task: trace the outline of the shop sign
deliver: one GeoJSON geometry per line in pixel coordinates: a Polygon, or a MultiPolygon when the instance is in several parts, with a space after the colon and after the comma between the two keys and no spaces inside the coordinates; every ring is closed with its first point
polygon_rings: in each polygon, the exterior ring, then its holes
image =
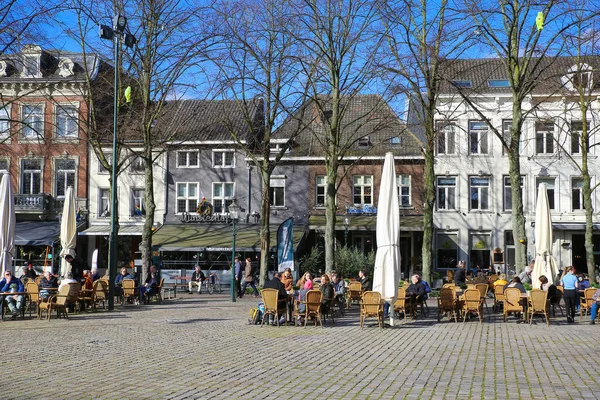
{"type": "Polygon", "coordinates": [[[179,216],[180,222],[185,223],[225,223],[223,224],[231,223],[231,221],[228,214],[192,214],[185,212],[179,216]]]}

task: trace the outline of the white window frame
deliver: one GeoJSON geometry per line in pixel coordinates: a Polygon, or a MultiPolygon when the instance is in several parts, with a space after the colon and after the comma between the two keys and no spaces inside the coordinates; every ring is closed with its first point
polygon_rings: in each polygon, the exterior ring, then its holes
{"type": "Polygon", "coordinates": [[[576,212],[585,211],[583,199],[583,178],[576,176],[571,178],[571,211],[576,212]],[[579,200],[580,208],[574,208],[574,199],[577,194],[579,200]],[[575,186],[575,182],[580,182],[581,186],[575,186]]]}
{"type": "Polygon", "coordinates": [[[217,149],[213,149],[212,154],[212,164],[213,168],[235,168],[235,151],[233,150],[217,149]],[[231,153],[231,164],[227,164],[227,155],[231,153]],[[221,157],[221,162],[217,163],[216,157],[219,153],[221,157]]]}
{"type": "Polygon", "coordinates": [[[145,171],[146,163],[144,159],[140,156],[138,155],[132,154],[130,159],[130,163],[129,167],[131,175],[132,174],[143,174],[145,171]]]}
{"type": "Polygon", "coordinates": [[[448,122],[442,121],[436,121],[436,153],[442,155],[455,155],[457,150],[457,125],[452,121],[448,122]],[[444,148],[443,151],[440,151],[440,143],[443,143],[444,148]],[[439,137],[443,132],[443,138],[439,137]]]}
{"type": "Polygon", "coordinates": [[[373,205],[373,175],[353,175],[352,178],[353,185],[352,198],[353,203],[355,206],[364,205],[373,205]],[[361,202],[355,202],[357,196],[360,197],[361,202]],[[371,183],[366,183],[367,179],[369,179],[371,183]],[[371,201],[365,201],[368,200],[369,196],[371,201]],[[357,193],[357,189],[361,190],[357,193]]]}
{"type": "MultiPolygon", "coordinates": [[[[105,169],[102,163],[99,158],[97,158],[98,168],[98,173],[101,174],[107,174],[111,173],[111,170],[109,169],[105,169]]],[[[106,154],[105,152],[104,156],[112,167],[112,154],[106,154]]]]}
{"type": "Polygon", "coordinates": [[[11,117],[12,105],[9,103],[0,105],[0,140],[4,141],[10,137],[11,117]]]}
{"type": "Polygon", "coordinates": [[[67,103],[69,104],[57,104],[54,109],[54,138],[60,140],[68,140],[77,139],[79,136],[79,105],[77,104],[67,103]],[[63,119],[69,129],[67,129],[73,133],[65,134],[60,134],[60,129],[61,119],[63,119]]]}
{"type": "Polygon", "coordinates": [[[550,155],[556,153],[556,145],[554,142],[555,133],[555,129],[554,122],[550,120],[536,120],[535,123],[535,153],[538,155],[550,155]],[[539,139],[542,141],[542,151],[539,151],[538,144],[539,139]],[[552,130],[545,129],[541,129],[543,125],[543,127],[548,129],[548,125],[552,125],[552,130]],[[548,151],[550,144],[552,147],[552,151],[548,151]]]}
{"type": "Polygon", "coordinates": [[[44,131],[45,119],[45,105],[42,103],[27,103],[21,105],[21,114],[23,123],[22,126],[22,131],[20,135],[21,140],[30,141],[37,141],[43,139],[45,135],[44,131]],[[31,113],[26,113],[26,107],[32,107],[36,109],[31,113]],[[33,121],[27,121],[31,116],[33,121]],[[38,113],[37,109],[42,110],[38,113]],[[40,117],[39,120],[35,117],[40,117]]]}
{"type": "MultiPolygon", "coordinates": [[[[580,120],[572,120],[569,127],[570,129],[570,136],[569,134],[570,142],[569,151],[571,155],[581,155],[581,144],[580,140],[583,128],[583,122],[580,120]],[[577,151],[574,151],[574,145],[576,145],[577,151]],[[579,129],[574,129],[575,126],[579,129]]],[[[587,121],[588,135],[590,131],[590,121],[587,121]]]]}
{"type": "Polygon", "coordinates": [[[199,150],[181,150],[176,152],[176,167],[179,168],[199,168],[200,166],[200,154],[199,150]],[[190,164],[190,154],[192,153],[196,155],[196,164],[190,164]],[[185,164],[180,164],[180,156],[182,153],[186,154],[186,160],[185,164]]]}
{"type": "Polygon", "coordinates": [[[175,185],[176,196],[175,207],[175,211],[176,215],[180,215],[184,212],[193,213],[197,213],[197,208],[200,201],[200,186],[199,182],[177,182],[175,185]],[[191,185],[195,185],[196,189],[196,196],[189,196],[189,189],[191,185]],[[185,185],[185,196],[180,196],[179,191],[180,185],[185,185]],[[185,200],[185,210],[179,210],[179,201],[183,201],[181,200],[185,200]],[[190,204],[191,201],[195,201],[195,205],[191,208],[190,204]]]}
{"type": "Polygon", "coordinates": [[[236,186],[234,182],[212,182],[212,199],[213,209],[215,213],[219,213],[218,209],[221,208],[220,214],[228,214],[228,206],[234,201],[235,197],[236,190],[236,186]],[[226,196],[226,189],[227,185],[231,185],[231,196],[226,196]],[[216,195],[217,190],[216,189],[217,187],[221,187],[221,196],[216,195]],[[217,206],[217,201],[222,202],[220,206],[217,206]]]}
{"type": "Polygon", "coordinates": [[[73,187],[74,193],[76,193],[77,177],[78,164],[77,159],[73,158],[68,158],[58,157],[53,160],[54,191],[56,199],[62,199],[65,197],[66,191],[69,186],[73,187]],[[64,161],[73,162],[75,168],[71,169],[59,169],[58,164],[64,161]],[[64,175],[64,188],[62,188],[63,194],[59,194],[59,175],[64,175]],[[69,175],[72,175],[72,185],[69,184],[69,175]]]}
{"type": "Polygon", "coordinates": [[[398,194],[399,208],[408,208],[412,207],[412,179],[411,175],[404,174],[400,174],[396,176],[397,182],[398,194]],[[404,188],[408,189],[408,194],[402,194],[402,189],[404,188]],[[404,177],[408,179],[408,183],[403,183],[401,179],[404,177]],[[408,199],[408,204],[403,204],[402,198],[408,199]]]}
{"type": "Polygon", "coordinates": [[[324,208],[326,200],[327,194],[327,175],[315,175],[315,208],[324,208]],[[322,203],[318,201],[321,195],[323,199],[322,203]],[[322,182],[320,183],[318,178],[322,178],[322,182]],[[322,189],[322,194],[319,193],[322,189]]]}
{"type": "Polygon", "coordinates": [[[136,217],[140,218],[145,216],[145,202],[144,204],[145,189],[138,187],[132,187],[131,190],[131,199],[130,216],[136,218],[136,217]],[[140,213],[142,214],[138,215],[136,213],[136,206],[139,205],[140,213]],[[139,195],[138,191],[141,191],[141,198],[139,195]]]}
{"type": "Polygon", "coordinates": [[[10,158],[6,157],[0,157],[0,178],[2,174],[8,174],[10,170],[10,158]],[[2,163],[6,163],[6,168],[4,168],[2,167],[2,163]]]}
{"type": "Polygon", "coordinates": [[[549,204],[555,206],[550,208],[551,211],[555,211],[559,209],[558,206],[558,202],[557,177],[549,176],[537,176],[535,179],[536,184],[535,187],[535,195],[536,203],[538,198],[537,194],[539,187],[539,183],[549,183],[552,179],[552,187],[548,189],[548,184],[546,190],[552,190],[552,197],[548,196],[549,204]]]}
{"type": "Polygon", "coordinates": [[[98,218],[106,218],[110,217],[110,208],[111,196],[109,187],[98,187],[98,218]]]}
{"type": "Polygon", "coordinates": [[[458,176],[436,176],[436,209],[439,211],[452,211],[457,210],[458,190],[458,176]],[[446,184],[440,184],[440,179],[454,179],[454,185],[446,184]],[[444,190],[444,195],[445,201],[443,207],[440,207],[440,200],[441,196],[439,196],[440,190],[444,190]],[[453,205],[451,209],[448,199],[450,198],[454,199],[452,201],[453,205]]]}
{"type": "Polygon", "coordinates": [[[491,176],[469,176],[469,211],[489,211],[491,208],[491,176]],[[473,181],[478,179],[481,180],[487,179],[487,186],[479,185],[474,185],[473,181]],[[477,204],[474,208],[473,203],[473,196],[475,193],[477,196],[477,204]],[[482,208],[483,198],[485,198],[487,204],[486,208],[482,208]]]}
{"type": "Polygon", "coordinates": [[[20,170],[19,176],[20,178],[20,194],[29,194],[31,195],[43,193],[43,185],[44,179],[43,175],[44,167],[44,162],[43,158],[23,158],[19,160],[20,170]],[[32,183],[36,180],[32,178],[29,189],[25,190],[25,174],[29,174],[33,177],[37,176],[39,180],[39,193],[33,193],[32,183]],[[36,169],[24,169],[24,163],[28,161],[39,161],[40,168],[36,169]]]}
{"type": "Polygon", "coordinates": [[[477,156],[480,155],[486,155],[490,153],[490,148],[489,127],[485,121],[477,120],[472,120],[468,122],[469,154],[477,156]],[[482,124],[477,128],[475,128],[475,124],[482,124]],[[486,128],[482,128],[483,125],[486,128]]]}
{"type": "Polygon", "coordinates": [[[273,208],[282,208],[286,207],[285,197],[286,179],[285,175],[272,175],[270,181],[270,206],[273,208]],[[282,193],[278,195],[276,189],[282,189],[282,193]],[[277,204],[281,197],[281,204],[277,204]]]}
{"type": "MultiPolygon", "coordinates": [[[[510,183],[510,176],[506,175],[502,176],[503,182],[503,208],[504,212],[512,212],[512,190],[511,192],[512,187],[510,183]],[[510,197],[511,207],[507,207],[508,200],[508,194],[510,197]]],[[[522,201],[525,205],[525,200],[524,195],[525,193],[523,189],[524,187],[524,183],[525,177],[521,175],[521,187],[522,201]]]]}

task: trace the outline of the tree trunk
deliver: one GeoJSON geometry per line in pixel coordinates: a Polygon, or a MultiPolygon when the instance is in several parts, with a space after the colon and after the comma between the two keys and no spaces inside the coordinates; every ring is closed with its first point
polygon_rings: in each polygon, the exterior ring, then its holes
{"type": "Polygon", "coordinates": [[[432,282],[431,277],[433,262],[433,237],[434,233],[433,216],[436,198],[435,187],[434,154],[435,132],[433,114],[429,113],[427,117],[426,128],[427,132],[426,135],[427,141],[424,155],[425,161],[425,188],[423,206],[423,225],[422,262],[422,273],[423,279],[427,282],[432,282]]]}
{"type": "Polygon", "coordinates": [[[523,196],[521,186],[520,159],[519,145],[521,134],[520,130],[522,126],[517,122],[522,120],[522,114],[521,105],[518,101],[514,101],[513,106],[513,122],[511,130],[511,142],[507,152],[509,163],[509,173],[511,185],[512,211],[513,236],[515,244],[515,272],[518,272],[526,266],[527,262],[527,238],[525,230],[525,218],[523,212],[523,196]]]}
{"type": "Polygon", "coordinates": [[[581,99],[582,129],[580,140],[580,145],[582,156],[581,167],[581,171],[583,182],[582,194],[586,217],[585,236],[585,244],[587,271],[590,283],[595,283],[596,279],[595,262],[593,250],[593,208],[592,197],[591,178],[588,167],[589,139],[589,129],[586,118],[588,109],[584,99],[581,99]]]}
{"type": "Polygon", "coordinates": [[[270,169],[261,168],[262,192],[261,217],[261,228],[260,235],[261,243],[260,266],[259,286],[262,287],[267,280],[268,274],[269,255],[270,249],[270,180],[271,174],[270,169]]]}
{"type": "Polygon", "coordinates": [[[152,164],[152,155],[150,150],[146,152],[151,154],[145,154],[146,163],[145,174],[145,181],[144,204],[146,214],[143,228],[142,239],[139,248],[140,248],[142,261],[141,282],[145,282],[146,279],[149,273],[149,269],[152,264],[152,237],[154,221],[154,215],[156,207],[154,196],[154,180],[152,164]]]}
{"type": "Polygon", "coordinates": [[[326,202],[326,215],[325,238],[325,268],[326,272],[332,271],[335,267],[335,246],[336,238],[335,234],[336,218],[336,193],[337,171],[338,166],[336,161],[331,159],[327,163],[327,179],[326,202]]]}

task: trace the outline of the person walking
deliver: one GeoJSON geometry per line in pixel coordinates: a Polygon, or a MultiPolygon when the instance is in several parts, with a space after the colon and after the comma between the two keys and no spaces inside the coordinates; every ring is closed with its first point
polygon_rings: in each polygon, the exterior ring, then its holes
{"type": "Polygon", "coordinates": [[[564,299],[567,316],[567,323],[574,323],[575,311],[578,293],[577,291],[578,285],[578,280],[574,273],[574,268],[570,266],[566,268],[566,274],[562,277],[561,282],[564,289],[564,293],[563,297],[564,299]]]}
{"type": "Polygon", "coordinates": [[[242,285],[239,298],[241,298],[244,296],[247,286],[249,286],[253,289],[254,293],[254,297],[259,297],[259,293],[255,285],[254,280],[251,261],[251,257],[247,257],[245,266],[244,275],[244,281],[242,285]]]}
{"type": "Polygon", "coordinates": [[[241,267],[240,256],[236,256],[234,259],[234,263],[235,285],[235,289],[237,293],[237,297],[241,299],[241,281],[243,272],[241,267]]]}

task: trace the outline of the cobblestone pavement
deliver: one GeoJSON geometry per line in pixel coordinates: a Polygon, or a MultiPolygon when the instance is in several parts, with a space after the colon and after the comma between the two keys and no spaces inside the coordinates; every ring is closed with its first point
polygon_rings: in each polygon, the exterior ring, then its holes
{"type": "Polygon", "coordinates": [[[257,301],[250,297],[232,304],[226,295],[183,295],[159,305],[117,307],[117,311],[74,314],[67,320],[42,321],[25,319],[0,323],[3,378],[0,393],[1,399],[236,399],[278,398],[283,399],[345,398],[352,399],[519,399],[600,399],[597,355],[599,350],[600,326],[591,326],[585,321],[567,326],[564,316],[555,318],[549,327],[540,321],[531,326],[517,323],[514,316],[505,324],[497,313],[480,325],[476,320],[459,323],[435,320],[434,303],[430,301],[429,318],[403,322],[391,329],[358,326],[358,309],[356,305],[334,325],[299,327],[248,326],[246,313],[257,301]]]}

